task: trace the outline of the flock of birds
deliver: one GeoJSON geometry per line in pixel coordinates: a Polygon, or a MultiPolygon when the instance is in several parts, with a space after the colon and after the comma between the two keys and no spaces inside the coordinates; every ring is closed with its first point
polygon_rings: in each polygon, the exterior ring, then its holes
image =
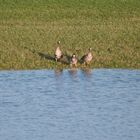
{"type": "MultiPolygon", "coordinates": [[[[81,57],[80,62],[84,64],[85,65],[91,64],[89,63],[91,62],[93,58],[91,50],[91,48],[89,48],[88,52],[82,56],[82,59],[81,57]]],[[[58,40],[55,52],[55,58],[56,62],[62,59],[60,58],[63,58],[63,54],[61,50],[60,40],[59,42],[58,40]]],[[[70,63],[69,61],[71,67],[74,67],[72,66],[77,67],[78,60],[75,53],[73,54],[72,55],[70,59],[70,63]]]]}

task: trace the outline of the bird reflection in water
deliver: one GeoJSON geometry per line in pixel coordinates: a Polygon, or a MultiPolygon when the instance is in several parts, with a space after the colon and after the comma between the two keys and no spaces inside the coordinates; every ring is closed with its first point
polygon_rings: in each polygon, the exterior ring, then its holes
{"type": "Polygon", "coordinates": [[[85,68],[86,69],[82,69],[82,72],[85,77],[90,78],[92,76],[92,72],[91,69],[85,68]]]}
{"type": "Polygon", "coordinates": [[[76,68],[72,68],[69,70],[68,71],[71,77],[76,78],[77,76],[77,69],[76,68]]]}
{"type": "Polygon", "coordinates": [[[55,69],[54,72],[56,77],[60,77],[62,75],[63,69],[55,69]]]}

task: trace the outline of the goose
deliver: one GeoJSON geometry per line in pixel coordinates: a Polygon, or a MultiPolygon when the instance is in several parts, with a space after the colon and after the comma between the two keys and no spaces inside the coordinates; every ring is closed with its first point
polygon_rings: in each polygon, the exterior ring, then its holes
{"type": "Polygon", "coordinates": [[[92,61],[93,57],[91,51],[92,49],[90,47],[88,53],[84,55],[81,59],[81,62],[84,64],[88,64],[92,61]]]}
{"type": "Polygon", "coordinates": [[[56,62],[62,58],[63,56],[62,52],[60,48],[61,48],[60,41],[58,41],[56,45],[55,56],[55,58],[56,62]]]}
{"type": "Polygon", "coordinates": [[[77,61],[78,61],[75,54],[74,53],[71,57],[70,64],[71,67],[74,66],[76,67],[77,65],[77,61]]]}

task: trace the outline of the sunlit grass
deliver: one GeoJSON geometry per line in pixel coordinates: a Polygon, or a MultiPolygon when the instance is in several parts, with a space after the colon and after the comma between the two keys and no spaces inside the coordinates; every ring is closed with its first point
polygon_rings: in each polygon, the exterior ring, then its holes
{"type": "MultiPolygon", "coordinates": [[[[69,68],[69,64],[57,63],[52,60],[43,58],[38,55],[38,53],[41,53],[49,55],[53,57],[54,53],[54,43],[59,40],[61,40],[62,48],[64,54],[72,55],[72,53],[76,53],[79,59],[80,59],[90,46],[93,50],[94,59],[89,67],[93,68],[97,67],[110,68],[140,68],[140,14],[140,7],[139,9],[140,4],[139,0],[120,0],[116,1],[112,0],[74,0],[69,1],[65,0],[27,0],[23,1],[7,0],[6,1],[0,0],[0,69],[29,69],[52,68],[69,68]]],[[[80,63],[77,67],[83,67],[80,63]]]]}

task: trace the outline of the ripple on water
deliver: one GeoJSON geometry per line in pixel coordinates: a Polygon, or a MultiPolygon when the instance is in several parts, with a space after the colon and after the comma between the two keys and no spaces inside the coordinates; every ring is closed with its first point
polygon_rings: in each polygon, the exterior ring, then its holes
{"type": "Polygon", "coordinates": [[[140,70],[134,70],[100,69],[85,69],[81,70],[75,69],[70,69],[68,70],[44,70],[22,71],[1,71],[0,74],[0,139],[5,140],[9,139],[12,140],[18,139],[23,140],[27,139],[34,140],[59,140],[63,139],[72,140],[94,140],[116,140],[120,139],[127,140],[140,140],[140,110],[139,112],[140,104],[140,70]]]}

